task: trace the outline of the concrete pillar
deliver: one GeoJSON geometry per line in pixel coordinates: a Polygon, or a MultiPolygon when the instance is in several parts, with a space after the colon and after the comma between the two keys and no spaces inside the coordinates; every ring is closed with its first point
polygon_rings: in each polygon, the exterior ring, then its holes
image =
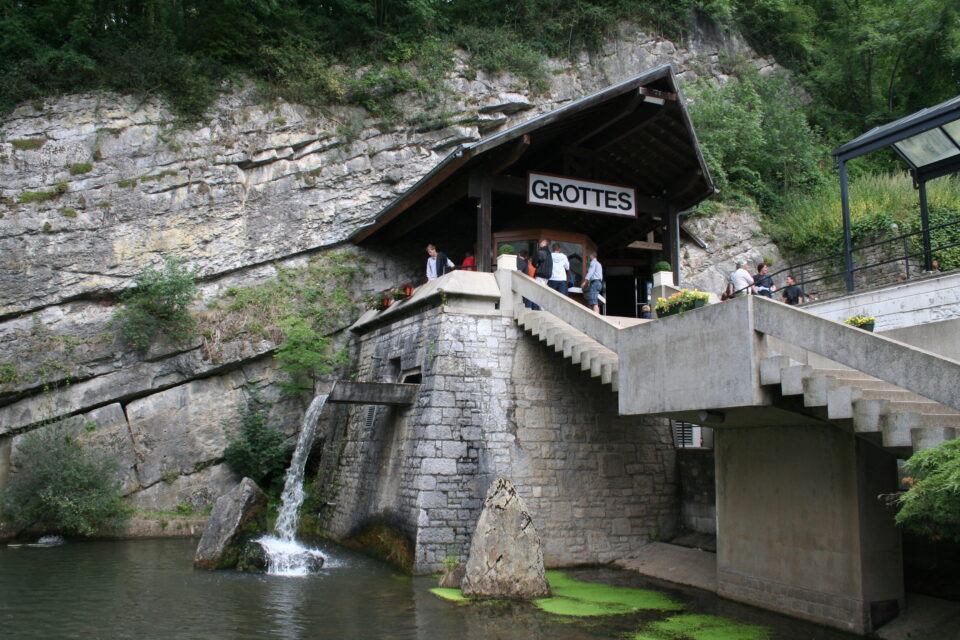
{"type": "Polygon", "coordinates": [[[904,602],[900,539],[891,511],[876,496],[896,490],[896,464],[895,457],[835,426],[809,424],[716,430],[717,536],[718,595],[856,633],[867,633],[897,614],[904,602]]]}

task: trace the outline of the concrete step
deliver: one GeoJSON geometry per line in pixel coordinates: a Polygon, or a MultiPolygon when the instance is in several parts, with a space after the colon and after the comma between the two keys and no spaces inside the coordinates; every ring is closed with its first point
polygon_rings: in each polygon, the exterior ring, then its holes
{"type": "Polygon", "coordinates": [[[549,312],[523,308],[515,311],[515,318],[519,326],[575,364],[580,366],[581,370],[590,372],[591,377],[599,378],[602,383],[611,385],[614,391],[618,391],[618,372],[619,358],[615,352],[605,347],[586,334],[567,324],[549,312]]]}
{"type": "Polygon", "coordinates": [[[931,448],[947,440],[960,436],[960,411],[933,401],[862,372],[848,369],[815,368],[795,361],[785,356],[773,355],[760,360],[760,382],[764,385],[779,385],[783,396],[802,396],[805,408],[842,426],[849,426],[859,435],[867,438],[899,455],[908,456],[916,449],[931,448]]]}

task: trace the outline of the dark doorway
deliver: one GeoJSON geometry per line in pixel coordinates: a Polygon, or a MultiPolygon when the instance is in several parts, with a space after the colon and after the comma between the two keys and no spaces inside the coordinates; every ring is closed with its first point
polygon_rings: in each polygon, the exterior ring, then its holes
{"type": "Polygon", "coordinates": [[[639,303],[637,287],[637,277],[633,275],[609,275],[605,278],[606,286],[606,314],[611,316],[638,317],[639,303]]]}

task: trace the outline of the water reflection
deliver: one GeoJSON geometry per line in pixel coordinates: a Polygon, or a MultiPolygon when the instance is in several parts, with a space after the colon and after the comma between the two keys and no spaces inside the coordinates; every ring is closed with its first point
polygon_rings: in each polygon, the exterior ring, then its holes
{"type": "MultiPolygon", "coordinates": [[[[0,635],[5,640],[64,639],[189,639],[366,640],[380,638],[395,640],[579,640],[620,637],[636,631],[645,620],[663,617],[658,612],[569,622],[520,603],[456,605],[440,599],[427,591],[435,585],[435,579],[403,576],[378,563],[330,545],[318,545],[332,563],[316,574],[296,579],[231,572],[204,572],[191,569],[196,540],[154,540],[75,543],[47,549],[0,549],[0,635]]],[[[842,640],[850,636],[718,599],[705,593],[672,589],[670,595],[689,604],[689,611],[725,616],[774,628],[771,640],[842,640]]],[[[607,569],[592,569],[573,572],[580,579],[647,588],[652,584],[633,574],[607,569]]]]}

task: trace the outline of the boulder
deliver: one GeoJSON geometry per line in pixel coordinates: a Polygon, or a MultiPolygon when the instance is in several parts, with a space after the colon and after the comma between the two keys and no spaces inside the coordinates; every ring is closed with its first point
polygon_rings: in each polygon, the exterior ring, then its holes
{"type": "Polygon", "coordinates": [[[449,568],[441,577],[439,581],[438,586],[442,588],[460,588],[465,572],[465,564],[461,562],[455,566],[449,568]]]}
{"type": "Polygon", "coordinates": [[[194,563],[195,568],[211,570],[234,567],[237,563],[241,549],[249,536],[248,525],[255,524],[266,515],[267,497],[251,478],[245,478],[232,490],[218,499],[208,520],[196,552],[194,563]]]}
{"type": "Polygon", "coordinates": [[[471,543],[471,548],[461,585],[464,596],[522,600],[549,596],[550,592],[545,574],[541,541],[534,527],[529,511],[510,481],[499,477],[489,489],[471,543]]]}

